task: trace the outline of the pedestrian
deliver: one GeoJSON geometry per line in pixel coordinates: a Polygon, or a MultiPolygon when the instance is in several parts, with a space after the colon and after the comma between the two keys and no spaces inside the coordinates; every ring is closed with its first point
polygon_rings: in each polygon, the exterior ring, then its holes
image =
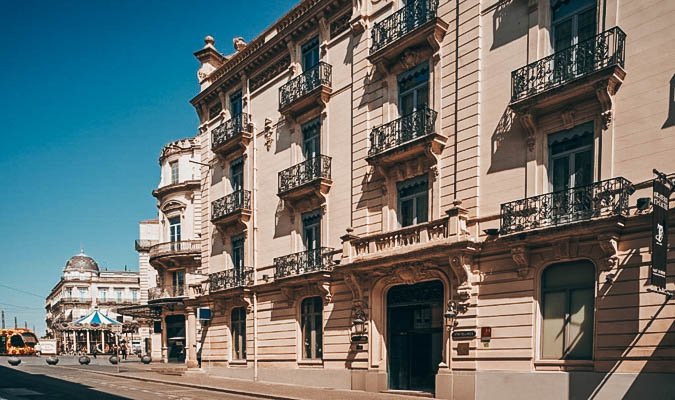
{"type": "Polygon", "coordinates": [[[122,343],[120,347],[121,349],[122,359],[125,360],[127,359],[127,351],[128,351],[126,343],[122,343]]]}

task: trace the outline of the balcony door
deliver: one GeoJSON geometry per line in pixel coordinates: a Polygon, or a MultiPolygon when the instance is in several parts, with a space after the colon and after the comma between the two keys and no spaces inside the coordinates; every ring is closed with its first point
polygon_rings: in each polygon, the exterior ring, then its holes
{"type": "Polygon", "coordinates": [[[230,96],[230,113],[232,118],[234,118],[242,114],[243,110],[243,104],[242,95],[241,91],[239,91],[230,96]]]}
{"type": "Polygon", "coordinates": [[[594,135],[592,121],[549,136],[549,175],[551,190],[553,191],[551,208],[555,210],[552,217],[561,222],[567,222],[588,217],[593,208],[592,198],[594,194],[586,187],[593,183],[594,156],[593,141],[594,135]]]}
{"type": "Polygon", "coordinates": [[[416,111],[425,108],[429,102],[429,67],[428,63],[423,63],[397,76],[399,97],[398,101],[399,109],[399,115],[404,116],[408,115],[416,111]]]}
{"type": "Polygon", "coordinates": [[[398,183],[397,187],[398,191],[398,219],[401,227],[410,226],[428,221],[428,181],[426,176],[422,176],[398,183]]]}
{"type": "Polygon", "coordinates": [[[592,39],[597,33],[596,12],[596,0],[571,0],[567,1],[559,0],[552,2],[552,26],[553,48],[556,54],[554,62],[557,81],[563,81],[588,72],[592,71],[594,64],[595,43],[592,39]]]}
{"type": "Polygon", "coordinates": [[[181,241],[181,217],[179,216],[169,218],[169,240],[172,244],[171,245],[171,250],[176,251],[180,250],[180,246],[179,242],[181,241]]]}
{"type": "Polygon", "coordinates": [[[239,236],[232,239],[232,248],[231,259],[233,267],[234,277],[235,281],[237,284],[241,282],[243,278],[244,264],[244,245],[245,241],[243,236],[239,236]]]}
{"type": "Polygon", "coordinates": [[[231,183],[233,192],[239,192],[243,190],[243,158],[238,158],[231,163],[230,168],[231,183]]]}
{"type": "Polygon", "coordinates": [[[320,252],[321,242],[321,214],[320,210],[315,210],[315,211],[303,214],[302,217],[303,231],[302,229],[303,237],[303,244],[307,252],[308,261],[307,264],[308,268],[315,266],[321,265],[321,256],[320,252]]]}
{"type": "Polygon", "coordinates": [[[303,71],[307,71],[311,69],[316,66],[319,62],[319,41],[318,37],[314,37],[304,44],[302,45],[301,49],[302,53],[301,58],[303,71]]]}
{"type": "Polygon", "coordinates": [[[303,138],[303,156],[307,161],[305,171],[306,175],[304,182],[309,181],[320,175],[320,162],[318,158],[321,150],[320,137],[321,126],[320,119],[317,118],[301,126],[303,138]]]}
{"type": "Polygon", "coordinates": [[[172,290],[171,297],[179,297],[185,295],[185,272],[181,270],[177,271],[172,271],[172,290]]]}

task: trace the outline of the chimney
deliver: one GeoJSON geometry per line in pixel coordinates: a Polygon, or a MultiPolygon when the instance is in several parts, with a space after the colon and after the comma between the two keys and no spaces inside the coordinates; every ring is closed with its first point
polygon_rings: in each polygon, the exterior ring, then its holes
{"type": "Polygon", "coordinates": [[[204,47],[200,50],[194,53],[195,57],[199,60],[200,64],[197,74],[200,85],[202,90],[212,83],[207,79],[210,74],[222,65],[226,58],[218,52],[215,46],[215,39],[209,35],[204,38],[204,47]]]}

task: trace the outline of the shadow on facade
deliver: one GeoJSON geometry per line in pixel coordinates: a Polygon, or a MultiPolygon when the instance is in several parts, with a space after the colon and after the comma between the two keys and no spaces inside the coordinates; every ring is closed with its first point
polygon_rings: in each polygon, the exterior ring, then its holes
{"type": "Polygon", "coordinates": [[[519,38],[527,35],[528,25],[528,0],[507,0],[498,5],[493,14],[493,41],[490,50],[494,50],[519,38]]]}
{"type": "Polygon", "coordinates": [[[291,213],[284,205],[283,200],[279,199],[277,205],[275,213],[275,224],[274,239],[282,237],[289,236],[294,229],[294,222],[291,217],[291,213]]]}
{"type": "Polygon", "coordinates": [[[668,128],[675,125],[675,73],[670,80],[669,90],[669,94],[668,105],[669,103],[668,111],[668,115],[666,120],[662,128],[663,129],[668,128]]]}
{"type": "Polygon", "coordinates": [[[224,174],[224,170],[222,162],[220,162],[215,164],[211,171],[213,171],[211,174],[211,186],[213,186],[222,181],[225,175],[224,174]]]}
{"type": "Polygon", "coordinates": [[[284,121],[277,124],[276,135],[276,140],[273,141],[275,155],[281,153],[286,150],[290,149],[292,140],[292,128],[288,122],[289,121],[284,121]]]}
{"type": "MultiPolygon", "coordinates": [[[[39,396],[26,394],[25,398],[71,398],[107,400],[120,399],[128,399],[125,397],[111,394],[92,389],[88,386],[40,374],[30,374],[14,368],[8,368],[0,366],[0,395],[5,395],[4,391],[8,389],[24,389],[43,394],[39,396]]],[[[17,398],[23,398],[25,397],[17,392],[17,398]]],[[[10,398],[14,398],[11,393],[7,393],[10,398]]]]}
{"type": "Polygon", "coordinates": [[[524,168],[526,163],[526,151],[523,151],[526,147],[523,139],[524,133],[521,125],[518,121],[516,113],[508,107],[507,107],[501,117],[491,137],[491,157],[490,166],[487,173],[489,174],[517,168],[524,168]]]}

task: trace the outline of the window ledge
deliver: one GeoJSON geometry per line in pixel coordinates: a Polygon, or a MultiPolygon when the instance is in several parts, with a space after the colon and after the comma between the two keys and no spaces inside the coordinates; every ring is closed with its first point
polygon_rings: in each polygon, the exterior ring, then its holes
{"type": "Polygon", "coordinates": [[[301,359],[303,360],[298,360],[298,366],[301,367],[323,367],[323,360],[321,359],[314,360],[310,359],[301,359]]]}
{"type": "Polygon", "coordinates": [[[247,360],[245,359],[241,359],[243,360],[236,359],[238,360],[233,360],[229,361],[229,365],[232,366],[247,366],[247,360]]]}
{"type": "Polygon", "coordinates": [[[534,362],[535,370],[540,371],[594,371],[594,360],[538,360],[534,362]]]}

